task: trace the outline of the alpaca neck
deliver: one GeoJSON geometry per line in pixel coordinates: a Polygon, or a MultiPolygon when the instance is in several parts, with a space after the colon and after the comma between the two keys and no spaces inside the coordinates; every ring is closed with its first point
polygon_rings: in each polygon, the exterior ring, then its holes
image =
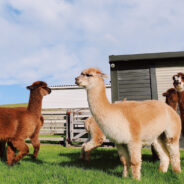
{"type": "Polygon", "coordinates": [[[172,107],[176,112],[177,108],[178,101],[169,102],[167,98],[166,99],[165,103],[172,107]]]}
{"type": "Polygon", "coordinates": [[[103,119],[106,115],[107,117],[108,111],[107,113],[108,109],[108,106],[109,108],[110,104],[106,96],[105,89],[105,87],[104,82],[103,84],[96,86],[90,89],[87,89],[88,100],[89,106],[91,110],[92,115],[96,118],[95,119],[100,121],[101,123],[100,119],[103,119]]]}
{"type": "Polygon", "coordinates": [[[178,94],[178,100],[180,111],[180,112],[184,112],[184,107],[183,109],[184,103],[184,92],[177,92],[178,94]]]}
{"type": "Polygon", "coordinates": [[[42,107],[42,99],[43,97],[33,92],[31,92],[30,95],[28,107],[27,106],[27,111],[33,113],[38,116],[40,116],[42,107]]]}

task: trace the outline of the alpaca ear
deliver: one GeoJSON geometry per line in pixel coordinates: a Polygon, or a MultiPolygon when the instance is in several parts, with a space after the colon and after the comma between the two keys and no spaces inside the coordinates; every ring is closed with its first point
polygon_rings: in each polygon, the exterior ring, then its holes
{"type": "Polygon", "coordinates": [[[108,79],[110,77],[108,75],[104,74],[101,76],[105,79],[108,79]]]}
{"type": "Polygon", "coordinates": [[[30,90],[34,89],[35,88],[31,85],[32,86],[27,86],[26,88],[30,90]]]}
{"type": "Polygon", "coordinates": [[[161,95],[166,96],[167,96],[167,93],[166,92],[161,95]]]}
{"type": "Polygon", "coordinates": [[[109,76],[103,73],[98,73],[99,76],[105,79],[109,78],[109,76]]]}

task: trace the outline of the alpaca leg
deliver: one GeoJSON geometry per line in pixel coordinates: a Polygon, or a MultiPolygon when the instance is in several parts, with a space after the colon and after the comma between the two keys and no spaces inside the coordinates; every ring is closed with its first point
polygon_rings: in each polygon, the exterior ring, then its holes
{"type": "Polygon", "coordinates": [[[159,138],[155,140],[153,144],[154,147],[157,153],[160,160],[160,162],[159,171],[163,172],[167,172],[169,164],[169,154],[163,140],[160,138],[159,138]]]}
{"type": "Polygon", "coordinates": [[[90,161],[90,155],[92,154],[90,154],[92,150],[96,148],[96,147],[95,143],[91,140],[85,144],[84,147],[84,158],[86,161],[90,161]]]}
{"type": "Polygon", "coordinates": [[[82,146],[81,152],[80,159],[88,161],[90,161],[90,154],[91,150],[89,148],[87,151],[86,146],[88,142],[86,144],[85,142],[82,146]]]}
{"type": "MultiPolygon", "coordinates": [[[[184,119],[183,115],[179,116],[181,117],[181,122],[182,124],[181,129],[181,133],[183,137],[184,135],[184,119]]],[[[180,112],[181,114],[181,111],[180,112]]]]}
{"type": "Polygon", "coordinates": [[[171,138],[169,139],[167,139],[166,144],[170,157],[171,162],[172,170],[176,172],[181,172],[180,159],[179,144],[179,140],[175,140],[171,138]]]}
{"type": "Polygon", "coordinates": [[[26,144],[24,140],[20,139],[18,140],[16,140],[12,141],[13,146],[19,151],[17,155],[15,157],[12,162],[12,164],[17,163],[19,161],[25,156],[29,153],[29,148],[26,144]]]}
{"type": "Polygon", "coordinates": [[[36,137],[31,138],[31,141],[34,149],[33,158],[37,158],[40,147],[40,142],[38,138],[38,136],[34,136],[36,137]]]}
{"type": "Polygon", "coordinates": [[[6,141],[0,141],[0,158],[2,159],[4,155],[5,151],[5,149],[6,141]]]}
{"type": "Polygon", "coordinates": [[[140,180],[141,174],[141,148],[142,147],[140,143],[132,142],[128,144],[128,148],[130,155],[131,166],[133,178],[136,178],[134,179],[140,180]]]}
{"type": "Polygon", "coordinates": [[[34,134],[30,137],[32,144],[34,149],[33,158],[35,158],[39,155],[38,154],[40,147],[39,135],[40,129],[42,127],[38,126],[35,130],[34,134]]]}
{"type": "Polygon", "coordinates": [[[85,155],[84,146],[86,144],[85,142],[82,146],[80,157],[80,159],[84,160],[85,159],[85,155]]]}
{"type": "Polygon", "coordinates": [[[82,150],[84,153],[85,159],[86,161],[90,161],[90,155],[91,151],[95,149],[97,147],[101,145],[101,144],[98,143],[93,141],[93,140],[88,141],[90,142],[85,143],[82,150]]]}
{"type": "Polygon", "coordinates": [[[15,159],[16,150],[14,146],[13,146],[11,142],[6,143],[8,144],[7,151],[7,163],[8,165],[12,165],[13,163],[14,157],[15,159]]]}
{"type": "Polygon", "coordinates": [[[151,145],[152,159],[154,161],[160,160],[159,159],[159,158],[155,149],[153,145],[151,145]]]}
{"type": "Polygon", "coordinates": [[[116,145],[120,159],[120,160],[122,163],[124,168],[123,169],[123,176],[126,177],[128,176],[128,174],[130,166],[130,158],[128,150],[126,145],[116,145]]]}
{"type": "Polygon", "coordinates": [[[90,161],[91,152],[92,150],[88,151],[86,151],[85,154],[85,159],[86,161],[90,161]]]}

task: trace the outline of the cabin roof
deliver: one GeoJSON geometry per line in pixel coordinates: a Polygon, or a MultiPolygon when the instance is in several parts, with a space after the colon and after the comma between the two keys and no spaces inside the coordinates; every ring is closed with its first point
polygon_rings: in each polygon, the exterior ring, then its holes
{"type": "Polygon", "coordinates": [[[109,58],[109,63],[120,62],[136,61],[141,60],[152,60],[150,61],[156,60],[160,60],[160,61],[162,60],[169,59],[184,58],[184,51],[179,51],[181,52],[168,52],[152,53],[137,54],[121,55],[110,55],[109,58]]]}

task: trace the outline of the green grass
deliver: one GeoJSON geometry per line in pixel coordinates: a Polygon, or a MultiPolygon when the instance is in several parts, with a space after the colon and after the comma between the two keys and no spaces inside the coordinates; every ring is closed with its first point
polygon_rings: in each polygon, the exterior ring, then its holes
{"type": "Polygon", "coordinates": [[[57,134],[53,134],[55,135],[49,134],[40,134],[39,137],[52,137],[50,138],[54,137],[59,138],[63,135],[57,134]]]}
{"type": "Polygon", "coordinates": [[[10,104],[0,105],[0,107],[27,107],[27,103],[21,103],[17,104],[10,104]]]}
{"type": "MultiPolygon", "coordinates": [[[[179,184],[184,183],[184,151],[181,152],[182,173],[178,174],[173,173],[170,167],[167,173],[159,173],[158,170],[159,162],[155,163],[151,162],[151,152],[147,149],[143,149],[142,177],[141,182],[136,181],[129,177],[125,179],[121,177],[122,169],[117,153],[116,148],[99,148],[92,153],[92,159],[90,163],[79,160],[80,148],[66,148],[59,145],[41,145],[40,153],[37,159],[33,160],[30,155],[21,160],[19,164],[12,166],[14,167],[7,166],[5,162],[1,162],[0,165],[1,170],[0,175],[0,184],[11,184],[9,183],[17,184],[56,184],[60,183],[69,184],[115,184],[121,183],[132,184],[136,183],[151,184],[166,184],[179,184]]],[[[32,146],[30,151],[32,153],[32,146]]]]}

